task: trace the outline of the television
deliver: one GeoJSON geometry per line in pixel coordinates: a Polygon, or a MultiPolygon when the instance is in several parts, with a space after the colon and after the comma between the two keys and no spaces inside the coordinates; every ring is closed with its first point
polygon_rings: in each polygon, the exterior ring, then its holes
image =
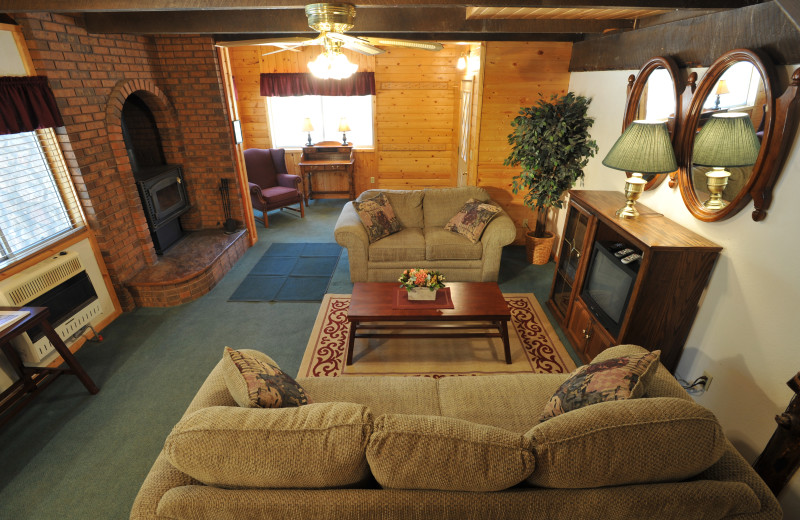
{"type": "MultiPolygon", "coordinates": [[[[612,335],[616,336],[619,332],[636,279],[640,262],[639,260],[626,264],[622,263],[620,258],[616,257],[614,252],[620,249],[618,244],[612,245],[601,242],[595,242],[581,297],[589,310],[597,319],[612,335]]],[[[635,252],[641,254],[640,250],[635,252]]]]}

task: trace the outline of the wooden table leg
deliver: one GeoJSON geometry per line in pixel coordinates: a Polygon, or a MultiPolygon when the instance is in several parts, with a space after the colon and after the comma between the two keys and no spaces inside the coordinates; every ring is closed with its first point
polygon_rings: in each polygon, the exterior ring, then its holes
{"type": "Polygon", "coordinates": [[[18,353],[12,345],[8,341],[2,345],[2,350],[11,363],[11,364],[14,369],[26,392],[31,392],[36,389],[36,385],[32,378],[31,374],[27,373],[24,369],[24,365],[18,353]]]}
{"type": "Polygon", "coordinates": [[[95,394],[99,392],[99,388],[95,384],[64,343],[58,334],[47,320],[43,320],[40,325],[46,336],[51,342],[56,350],[61,356],[70,368],[72,373],[79,378],[90,394],[95,394]]]}
{"type": "Polygon", "coordinates": [[[505,360],[507,364],[512,364],[510,350],[510,344],[509,339],[507,321],[497,321],[499,331],[501,335],[503,342],[504,346],[505,360]]]}
{"type": "Polygon", "coordinates": [[[348,347],[346,359],[346,365],[352,365],[352,357],[354,348],[355,334],[358,324],[357,322],[351,322],[350,330],[349,334],[348,343],[348,347]]]}

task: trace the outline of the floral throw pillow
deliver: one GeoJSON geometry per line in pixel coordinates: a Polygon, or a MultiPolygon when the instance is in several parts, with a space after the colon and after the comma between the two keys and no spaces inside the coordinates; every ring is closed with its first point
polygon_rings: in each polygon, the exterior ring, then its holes
{"type": "Polygon", "coordinates": [[[474,244],[478,242],[485,228],[492,219],[501,211],[499,207],[473,199],[469,199],[456,215],[451,218],[444,228],[446,230],[458,233],[466,237],[474,244]]]}
{"type": "Polygon", "coordinates": [[[375,197],[359,202],[354,200],[353,205],[367,232],[369,241],[371,243],[402,230],[402,226],[396,216],[392,207],[384,193],[381,193],[375,197]]]}
{"type": "Polygon", "coordinates": [[[660,351],[654,351],[644,354],[630,355],[581,366],[573,372],[554,394],[546,405],[540,422],[573,410],[601,402],[642,397],[647,379],[657,370],[660,351]]]}
{"type": "Polygon", "coordinates": [[[260,360],[226,346],[223,355],[226,365],[223,374],[230,393],[239,406],[254,408],[270,408],[293,407],[311,403],[304,390],[291,376],[284,373],[276,364],[260,360]]]}

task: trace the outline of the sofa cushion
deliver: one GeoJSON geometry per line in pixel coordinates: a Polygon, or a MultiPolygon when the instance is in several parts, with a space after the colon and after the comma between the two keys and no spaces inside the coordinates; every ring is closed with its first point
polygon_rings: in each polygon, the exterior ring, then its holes
{"type": "Polygon", "coordinates": [[[590,488],[645,483],[680,481],[698,474],[717,462],[725,450],[726,442],[721,427],[711,412],[696,403],[679,398],[661,397],[604,402],[560,415],[533,427],[524,436],[532,441],[536,460],[536,469],[526,481],[532,485],[551,488],[590,488]]]}
{"type": "Polygon", "coordinates": [[[444,188],[429,188],[424,190],[423,211],[425,227],[442,227],[463,207],[464,203],[470,199],[475,199],[483,202],[487,202],[491,200],[489,194],[483,189],[473,186],[464,186],[466,187],[444,188]]]}
{"type": "Polygon", "coordinates": [[[297,406],[308,404],[309,400],[303,388],[290,376],[284,373],[272,359],[265,355],[268,361],[259,360],[245,353],[230,348],[225,346],[223,356],[223,377],[230,393],[239,406],[244,407],[276,408],[297,406]]]}
{"type": "Polygon", "coordinates": [[[372,415],[365,406],[352,403],[318,403],[298,408],[264,409],[249,409],[233,407],[212,407],[200,409],[184,418],[175,426],[165,442],[164,451],[170,463],[179,470],[207,485],[235,488],[320,488],[352,485],[365,479],[369,474],[365,456],[365,450],[372,427],[372,415]]]}
{"type": "MultiPolygon", "coordinates": [[[[385,262],[415,262],[425,260],[425,239],[421,228],[406,228],[399,232],[389,236],[369,245],[368,255],[370,261],[385,262]]],[[[401,275],[401,270],[398,270],[397,277],[401,275]]],[[[411,264],[405,267],[413,267],[411,264]]]]}
{"type": "Polygon", "coordinates": [[[374,197],[380,193],[385,194],[394,211],[395,215],[403,228],[413,227],[418,228],[423,227],[423,198],[424,192],[421,190],[367,190],[357,197],[356,201],[363,201],[374,197]]]}
{"type": "Polygon", "coordinates": [[[427,227],[423,229],[427,260],[479,260],[482,258],[483,248],[481,241],[474,243],[464,236],[444,229],[439,227],[427,227]]]}
{"type": "Polygon", "coordinates": [[[469,199],[462,207],[448,222],[444,227],[445,230],[457,233],[469,239],[473,244],[478,242],[484,230],[488,224],[495,216],[502,211],[499,207],[473,199],[469,199]]]}
{"type": "Polygon", "coordinates": [[[546,406],[540,421],[545,421],[558,415],[590,405],[607,401],[641,397],[648,380],[656,372],[660,351],[640,353],[592,363],[578,367],[554,394],[546,406]]]}
{"type": "Polygon", "coordinates": [[[402,226],[396,216],[392,207],[384,193],[380,193],[375,197],[361,201],[354,201],[353,205],[366,230],[370,242],[372,243],[401,230],[402,226]]]}
{"type": "Polygon", "coordinates": [[[421,489],[463,491],[497,491],[516,485],[527,477],[534,470],[534,459],[529,442],[522,435],[491,426],[481,425],[453,418],[434,416],[387,414],[376,418],[366,453],[373,476],[384,488],[421,489]]]}

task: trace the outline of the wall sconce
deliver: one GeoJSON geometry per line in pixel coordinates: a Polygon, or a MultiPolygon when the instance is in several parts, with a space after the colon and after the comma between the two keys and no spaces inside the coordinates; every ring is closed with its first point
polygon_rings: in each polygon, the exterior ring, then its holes
{"type": "Polygon", "coordinates": [[[456,66],[458,70],[464,70],[467,66],[467,59],[466,54],[462,53],[460,57],[458,59],[457,64],[456,66]]]}

